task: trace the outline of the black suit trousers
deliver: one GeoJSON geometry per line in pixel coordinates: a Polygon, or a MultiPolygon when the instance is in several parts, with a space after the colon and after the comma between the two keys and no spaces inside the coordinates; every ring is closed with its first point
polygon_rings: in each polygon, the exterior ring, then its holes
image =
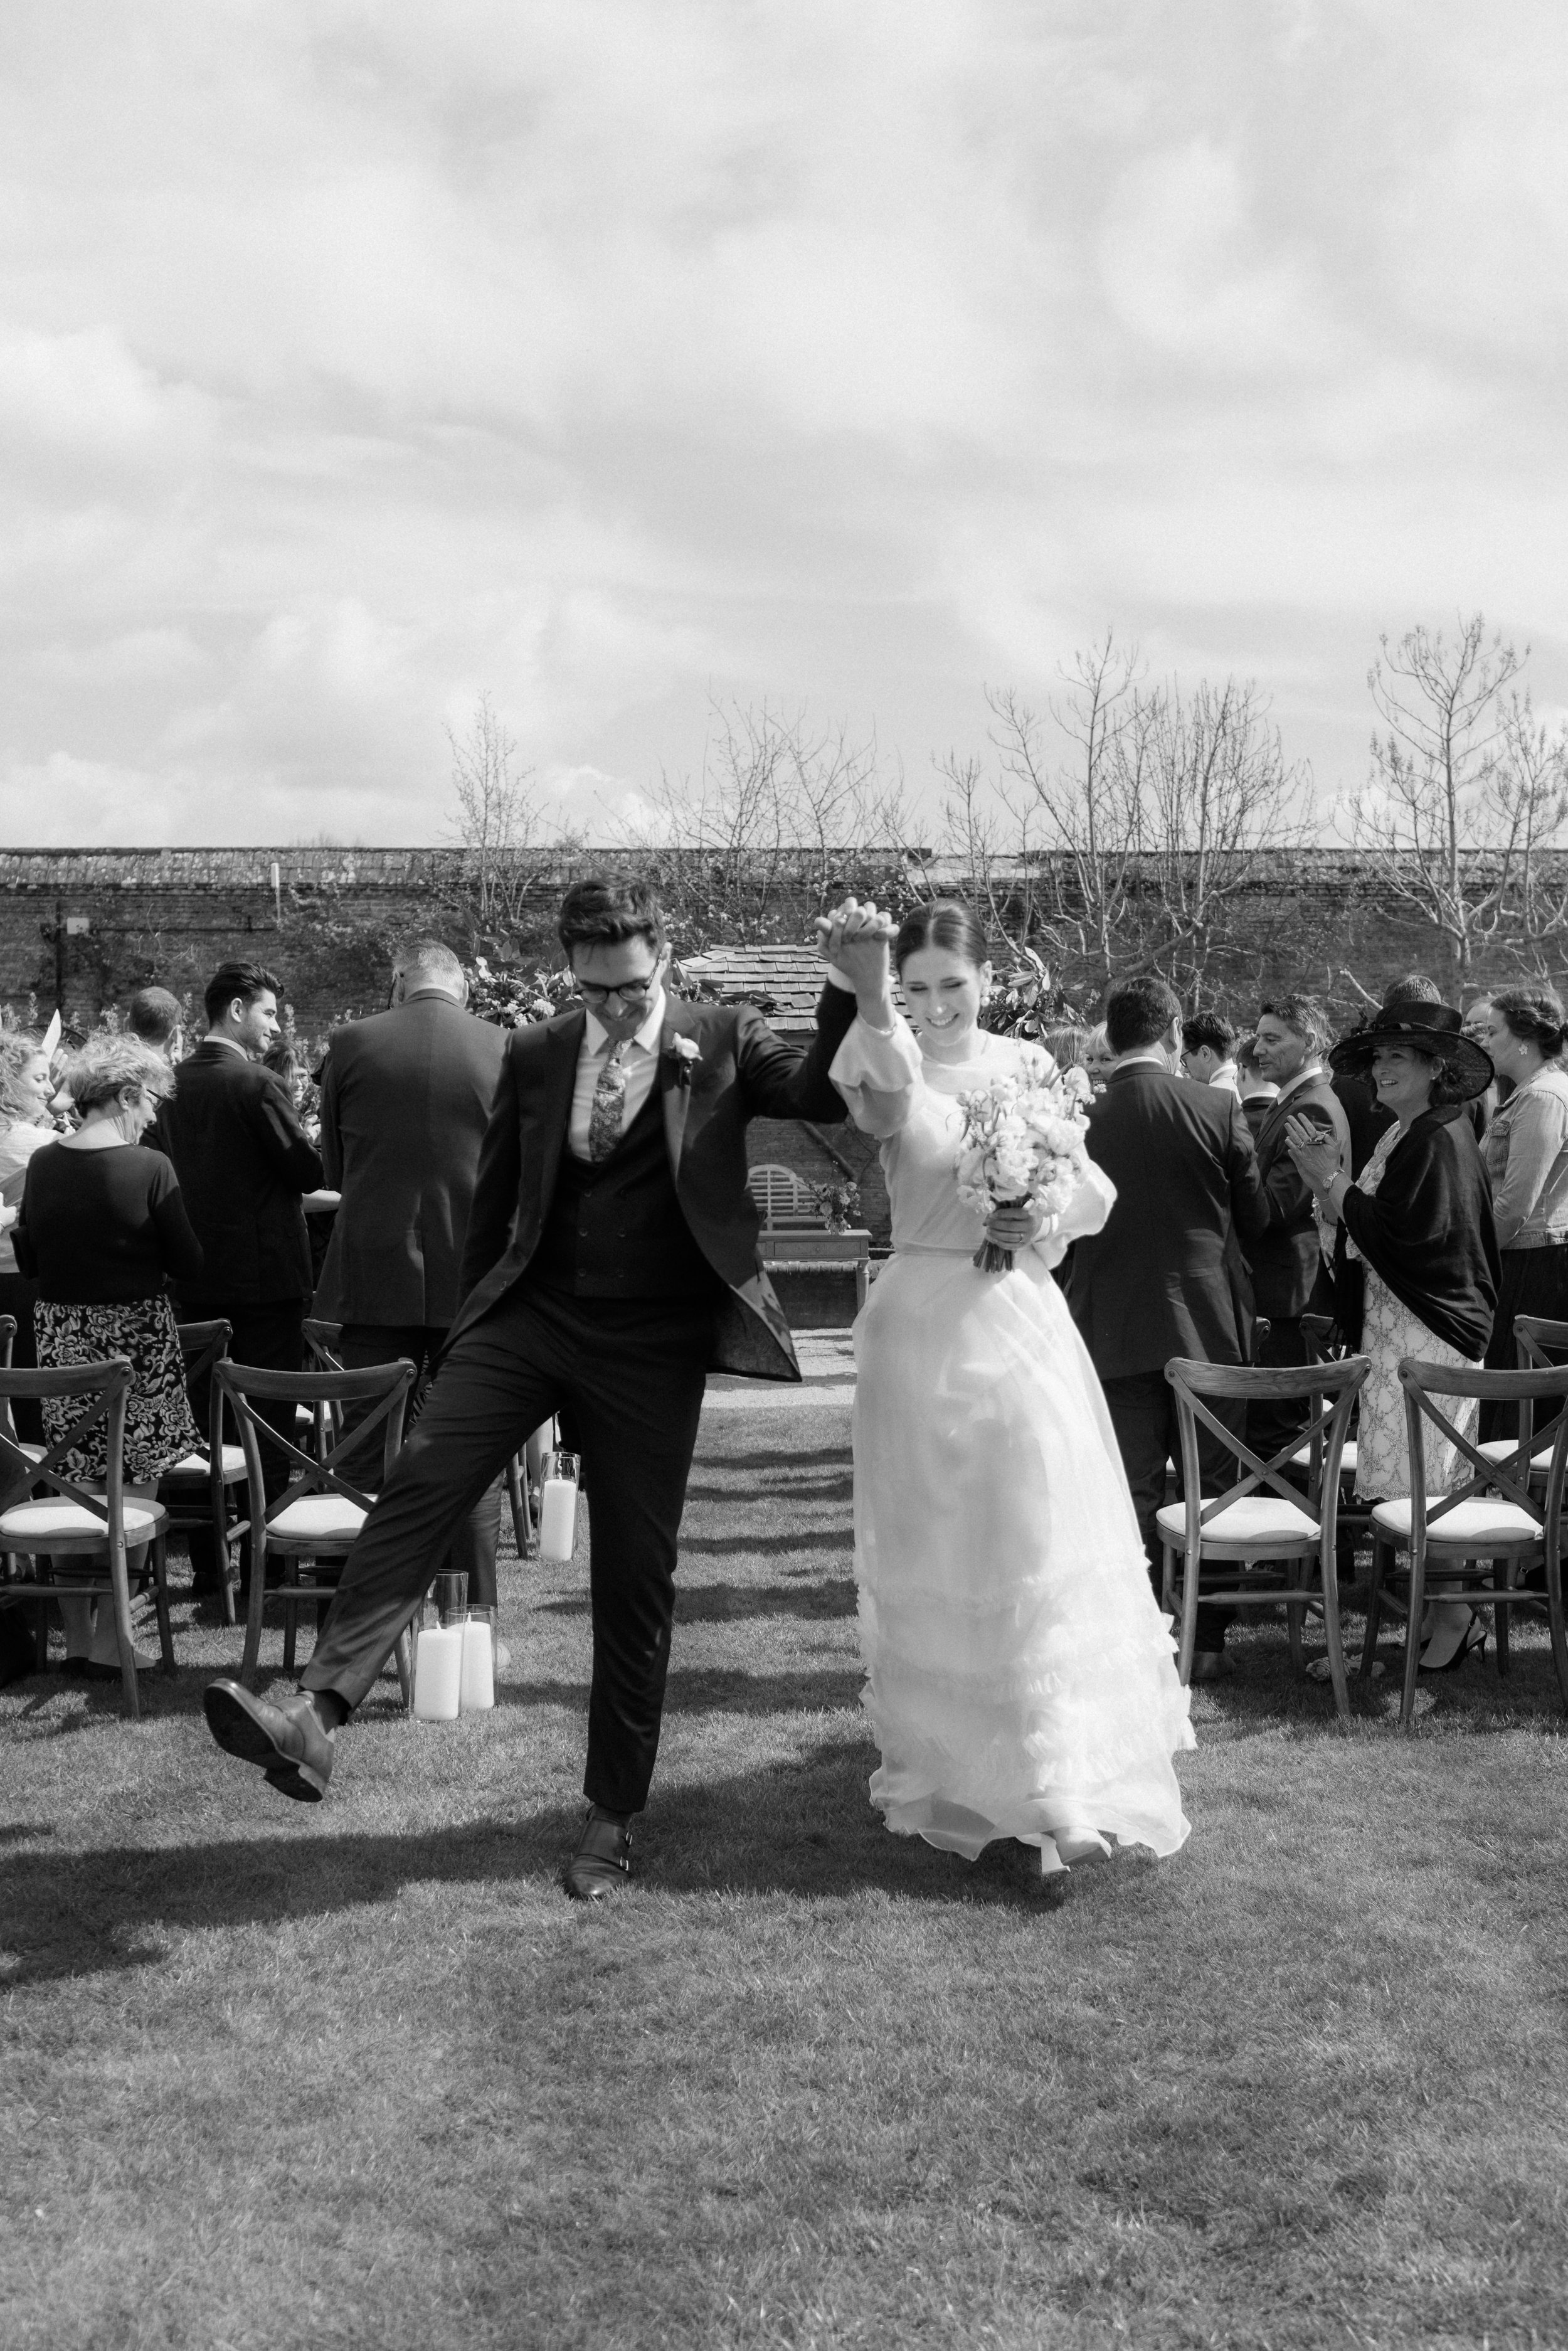
{"type": "Polygon", "coordinates": [[[593,1657],[584,1792],[590,1801],[623,1814],[643,1808],[656,1757],[670,1647],[677,1536],[701,1409],[715,1310],[677,1300],[593,1300],[517,1284],[452,1344],[397,1462],[352,1551],[319,1644],[302,1677],[306,1688],[334,1690],[351,1707],[361,1703],[451,1546],[454,1525],[470,1511],[529,1433],[555,1412],[567,1414],[579,1438],[589,1495],[593,1657]]]}
{"type": "MultiPolygon", "coordinates": [[[[1176,1395],[1161,1369],[1103,1380],[1102,1384],[1128,1481],[1157,1600],[1162,1585],[1163,1545],[1155,1517],[1165,1498],[1167,1460],[1175,1464],[1178,1494],[1182,1491],[1181,1451],[1176,1395]]],[[[1197,1435],[1201,1484],[1206,1496],[1223,1491],[1240,1473],[1239,1465],[1218,1437],[1199,1424],[1197,1435]]],[[[1199,1652],[1221,1650],[1233,1611],[1215,1603],[1198,1607],[1196,1646],[1199,1652]]],[[[1207,1399],[1217,1419],[1240,1432],[1246,1407],[1240,1401],[1207,1399]]]]}
{"type": "MultiPolygon", "coordinates": [[[[256,1303],[182,1296],[177,1302],[177,1318],[182,1323],[224,1319],[233,1325],[228,1355],[235,1364],[298,1374],[302,1367],[303,1342],[302,1327],[308,1301],[301,1298],[256,1303]]],[[[284,1493],[293,1468],[288,1457],[263,1438],[260,1447],[264,1488],[268,1504],[284,1493]]],[[[193,1530],[189,1537],[193,1571],[199,1584],[216,1578],[212,1537],[205,1530],[193,1530]]],[[[287,1440],[298,1441],[294,1405],[285,1402],[256,1405],[258,1418],[287,1440]]],[[[190,1400],[204,1447],[210,1409],[211,1376],[191,1384],[190,1400]]],[[[225,1424],[225,1441],[238,1443],[238,1430],[225,1424]]]]}
{"type": "MultiPolygon", "coordinates": [[[[445,1344],[446,1328],[349,1323],[342,1326],[337,1353],[347,1369],[359,1369],[407,1358],[413,1363],[417,1374],[404,1434],[429,1398],[432,1366],[445,1344]]],[[[498,1474],[453,1534],[450,1553],[439,1566],[466,1574],[469,1605],[497,1607],[497,1559],[505,1479],[498,1474]]],[[[379,1448],[384,1438],[384,1420],[366,1445],[365,1458],[346,1459],[347,1473],[374,1489],[382,1484],[379,1448]]],[[[374,1407],[368,1405],[344,1407],[345,1432],[374,1407]]]]}
{"type": "MultiPolygon", "coordinates": [[[[1248,1407],[1247,1438],[1253,1450],[1266,1461],[1304,1430],[1312,1416],[1310,1400],[1303,1397],[1254,1402],[1248,1407]]],[[[1255,1361],[1260,1368],[1304,1368],[1310,1356],[1300,1317],[1272,1318],[1267,1336],[1258,1344],[1255,1361]]]]}

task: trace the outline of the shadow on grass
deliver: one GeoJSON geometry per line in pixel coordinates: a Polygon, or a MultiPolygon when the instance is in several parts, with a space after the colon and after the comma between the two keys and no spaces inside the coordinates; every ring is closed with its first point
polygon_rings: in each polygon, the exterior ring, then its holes
{"type": "MultiPolygon", "coordinates": [[[[703,1464],[707,1471],[721,1466],[728,1474],[758,1469],[781,1469],[798,1473],[807,1462],[814,1466],[839,1463],[848,1470],[852,1463],[852,1450],[848,1444],[841,1446],[800,1447],[786,1450],[763,1450],[746,1453],[726,1451],[719,1459],[709,1458],[703,1464]]],[[[728,1499],[734,1490],[727,1487],[715,1489],[715,1498],[728,1499]]],[[[795,1476],[789,1480],[791,1491],[798,1489],[795,1476]]]]}
{"type": "MultiPolygon", "coordinates": [[[[392,1902],[409,1884],[533,1888],[554,1878],[576,1838],[582,1813],[575,1802],[510,1819],[492,1817],[405,1835],[294,1834],[146,1849],[122,1846],[68,1855],[16,1853],[7,1858],[7,1918],[0,1932],[0,1985],[6,1989],[160,1965],[172,1935],[326,1918],[360,1905],[392,1902]]],[[[888,1835],[866,1798],[872,1750],[862,1743],[829,1740],[800,1759],[706,1784],[658,1790],[636,1836],[637,1876],[629,1901],[639,1885],[656,1894],[737,1894],[811,1901],[870,1894],[911,1900],[1037,1907],[1040,1884],[1025,1857],[1006,1847],[972,1866],[914,1840],[888,1835]]],[[[279,1806],[254,1775],[235,1777],[235,1807],[279,1806]]]]}
{"type": "MultiPolygon", "coordinates": [[[[779,1713],[816,1713],[857,1706],[862,1681],[861,1669],[788,1672],[768,1676],[753,1676],[725,1667],[673,1669],[666,1683],[665,1715],[709,1711],[759,1716],[779,1713]]],[[[586,1711],[589,1698],[588,1682],[538,1680],[503,1683],[497,1690],[497,1706],[519,1705],[570,1708],[586,1711]]]]}
{"type": "MultiPolygon", "coordinates": [[[[1470,1663],[1456,1674],[1418,1677],[1416,1729],[1455,1729],[1474,1737],[1502,1736],[1522,1728],[1568,1728],[1550,1649],[1542,1633],[1514,1628],[1511,1671],[1500,1678],[1490,1663],[1470,1663]]],[[[1212,1712],[1198,1737],[1232,1739],[1286,1732],[1332,1735],[1336,1721],[1331,1688],[1295,1672],[1283,1627],[1265,1622],[1228,1643],[1238,1669],[1231,1678],[1202,1685],[1199,1694],[1212,1712]]],[[[1364,1628],[1358,1621],[1343,1628],[1351,1726],[1396,1728],[1406,1664],[1402,1638],[1379,1642],[1378,1657],[1385,1672],[1374,1680],[1360,1676],[1364,1628]]],[[[1307,1642],[1309,1656],[1322,1654],[1322,1632],[1307,1642]]]]}
{"type": "Polygon", "coordinates": [[[843,1528],[806,1529],[798,1527],[775,1533],[754,1532],[742,1527],[732,1533],[716,1536],[683,1535],[679,1547],[682,1556],[748,1553],[763,1556],[780,1556],[794,1552],[831,1552],[847,1555],[852,1549],[852,1539],[843,1528]]]}
{"type": "MultiPolygon", "coordinates": [[[[675,1624],[726,1622],[759,1618],[815,1618],[854,1617],[857,1608],[857,1591],[853,1577],[827,1577],[787,1585],[757,1586],[729,1582],[677,1586],[674,1609],[675,1624]]],[[[584,1617],[591,1614],[591,1601],[586,1596],[572,1596],[537,1604],[537,1614],[584,1617]]]]}

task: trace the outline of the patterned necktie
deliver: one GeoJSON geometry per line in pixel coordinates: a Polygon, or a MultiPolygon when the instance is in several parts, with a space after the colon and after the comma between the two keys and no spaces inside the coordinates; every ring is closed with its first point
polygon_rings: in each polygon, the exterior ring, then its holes
{"type": "Polygon", "coordinates": [[[629,1040],[615,1042],[598,1078],[591,1107],[589,1139],[589,1157],[591,1163],[601,1163],[613,1153],[620,1140],[627,1076],[622,1062],[629,1040]]]}

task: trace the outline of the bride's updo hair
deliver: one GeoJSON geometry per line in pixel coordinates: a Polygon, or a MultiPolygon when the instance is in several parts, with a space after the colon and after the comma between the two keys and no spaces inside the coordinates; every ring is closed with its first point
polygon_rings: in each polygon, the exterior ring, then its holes
{"type": "Polygon", "coordinates": [[[935,948],[958,955],[978,969],[989,960],[989,948],[985,931],[970,908],[960,902],[940,901],[918,906],[907,915],[897,932],[894,948],[894,963],[900,974],[909,957],[923,949],[935,948]]]}

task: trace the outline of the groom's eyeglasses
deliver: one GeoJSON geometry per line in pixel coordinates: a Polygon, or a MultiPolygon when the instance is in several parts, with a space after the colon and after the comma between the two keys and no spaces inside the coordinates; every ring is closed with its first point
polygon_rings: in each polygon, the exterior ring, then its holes
{"type": "Polygon", "coordinates": [[[607,1006],[613,998],[628,1008],[647,1001],[651,995],[657,977],[655,971],[643,978],[626,982],[614,987],[604,987],[581,981],[578,982],[579,994],[591,1006],[607,1006]]]}

